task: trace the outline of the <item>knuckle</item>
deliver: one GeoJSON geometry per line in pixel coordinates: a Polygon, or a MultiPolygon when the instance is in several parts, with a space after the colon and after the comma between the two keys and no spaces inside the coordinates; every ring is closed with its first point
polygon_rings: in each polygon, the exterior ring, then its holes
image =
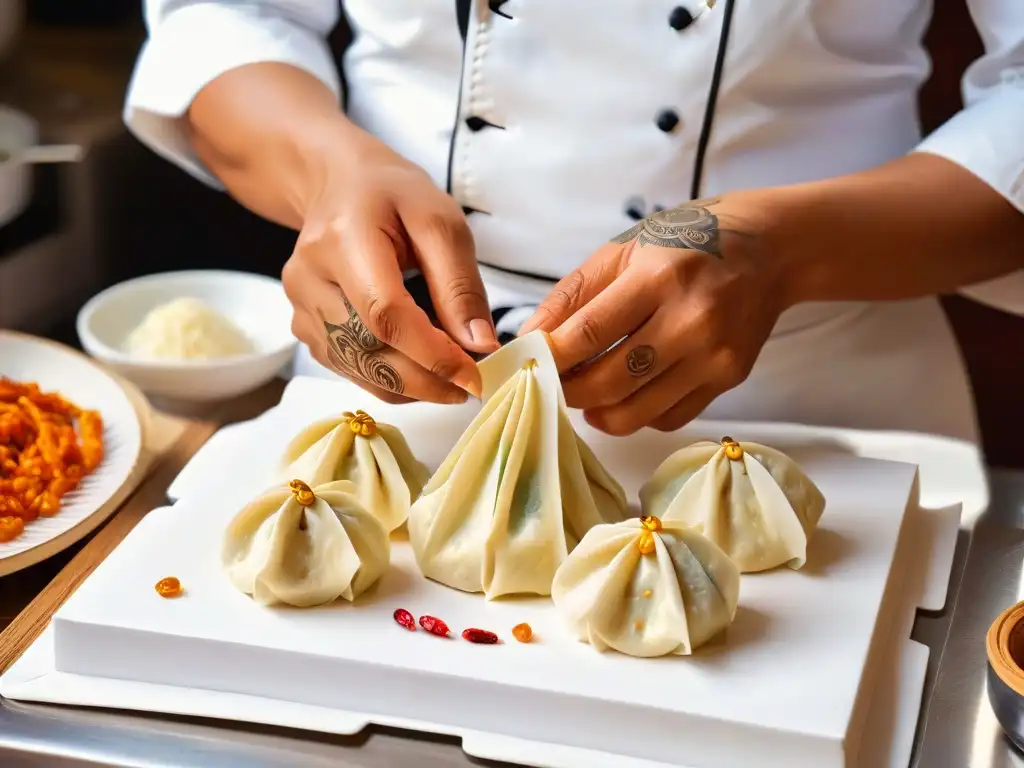
{"type": "Polygon", "coordinates": [[[564,315],[576,305],[584,294],[585,279],[582,272],[578,268],[568,275],[555,286],[548,297],[538,308],[549,316],[555,316],[564,315]]]}
{"type": "Polygon", "coordinates": [[[601,325],[588,311],[580,314],[577,323],[577,328],[580,335],[590,347],[598,347],[602,346],[603,340],[603,335],[601,325]]]}
{"type": "Polygon", "coordinates": [[[694,297],[690,299],[690,310],[692,314],[693,322],[707,332],[717,333],[720,324],[715,307],[713,303],[701,297],[694,297]]]}
{"type": "Polygon", "coordinates": [[[281,273],[281,278],[284,291],[289,301],[295,304],[301,294],[301,288],[305,281],[303,273],[304,268],[298,251],[295,251],[284,264],[281,273]]]}
{"type": "Polygon", "coordinates": [[[569,307],[575,306],[583,296],[586,283],[586,279],[581,269],[575,269],[567,276],[561,285],[560,289],[556,288],[556,295],[563,297],[566,306],[569,307]]]}
{"type": "Polygon", "coordinates": [[[323,221],[313,221],[303,226],[296,241],[295,251],[297,255],[302,256],[318,250],[331,240],[340,234],[342,227],[337,217],[323,221]]]}
{"type": "Polygon", "coordinates": [[[458,364],[449,358],[441,358],[434,361],[429,368],[431,374],[445,381],[450,381],[455,375],[459,368],[458,364]]]}
{"type": "Polygon", "coordinates": [[[309,343],[304,332],[304,325],[300,315],[297,311],[292,314],[291,326],[290,326],[292,335],[298,340],[309,343]]]}
{"type": "Polygon", "coordinates": [[[723,347],[716,354],[715,364],[724,380],[734,386],[744,381],[750,373],[750,367],[739,353],[731,347],[723,347]]]}
{"type": "Polygon", "coordinates": [[[445,211],[435,211],[428,214],[423,226],[436,237],[445,241],[454,242],[460,242],[464,237],[463,231],[466,227],[465,221],[445,211]]]}
{"type": "Polygon", "coordinates": [[[398,308],[394,301],[376,294],[371,294],[367,299],[367,307],[365,321],[369,328],[380,341],[389,346],[395,346],[401,339],[401,327],[398,317],[398,308]]]}
{"type": "Polygon", "coordinates": [[[445,286],[448,301],[460,308],[476,308],[481,304],[486,304],[486,299],[482,293],[480,284],[472,275],[461,274],[450,277],[445,286]]]}
{"type": "Polygon", "coordinates": [[[635,433],[642,425],[636,423],[636,417],[628,413],[614,412],[615,411],[606,413],[601,416],[598,424],[598,428],[610,435],[618,437],[624,437],[635,433]]]}
{"type": "Polygon", "coordinates": [[[651,282],[657,285],[671,286],[676,284],[680,275],[681,268],[677,260],[671,254],[665,255],[659,254],[644,262],[644,268],[647,272],[651,282]]]}
{"type": "Polygon", "coordinates": [[[293,253],[282,267],[281,278],[286,291],[288,291],[290,285],[296,281],[296,272],[298,268],[298,261],[297,254],[293,253]]]}
{"type": "Polygon", "coordinates": [[[557,317],[557,313],[546,303],[539,305],[535,311],[537,327],[546,328],[548,324],[553,318],[557,317]]]}

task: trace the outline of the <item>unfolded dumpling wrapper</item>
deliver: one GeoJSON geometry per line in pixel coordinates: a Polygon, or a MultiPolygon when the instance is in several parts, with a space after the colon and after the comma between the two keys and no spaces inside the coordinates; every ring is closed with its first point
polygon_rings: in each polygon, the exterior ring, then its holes
{"type": "Polygon", "coordinates": [[[406,521],[411,504],[419,494],[430,475],[429,470],[415,458],[401,432],[393,426],[375,421],[362,410],[322,420],[309,425],[292,440],[282,457],[280,475],[285,482],[292,478],[300,478],[313,486],[339,480],[351,481],[356,486],[356,494],[365,508],[378,517],[389,532],[395,530],[406,521]]]}
{"type": "Polygon", "coordinates": [[[485,405],[424,489],[409,514],[409,535],[420,568],[425,576],[462,591],[485,593],[488,599],[509,593],[549,594],[555,571],[587,531],[596,524],[623,520],[628,509],[624,492],[579,437],[569,422],[557,370],[544,335],[537,331],[517,340],[480,362],[485,405]]]}
{"type": "Polygon", "coordinates": [[[678,521],[662,521],[655,517],[646,517],[592,528],[559,569],[552,585],[552,599],[579,639],[602,651],[611,649],[633,656],[688,655],[727,628],[734,619],[738,601],[740,576],[738,568],[719,547],[695,530],[678,521]]]}
{"type": "Polygon", "coordinates": [[[390,546],[388,533],[378,519],[364,508],[356,497],[353,484],[346,481],[328,483],[312,489],[302,481],[294,481],[286,485],[269,490],[249,504],[235,516],[226,529],[222,547],[222,565],[234,586],[264,605],[282,603],[300,607],[306,607],[329,603],[340,597],[352,601],[377,581],[387,569],[390,561],[390,546]]]}
{"type": "Polygon", "coordinates": [[[744,573],[768,570],[784,564],[797,570],[805,564],[808,542],[825,508],[825,497],[794,461],[775,449],[755,443],[737,442],[726,436],[721,443],[699,442],[675,452],[664,461],[639,492],[643,513],[660,517],[663,521],[678,520],[695,527],[724,550],[744,573]]]}

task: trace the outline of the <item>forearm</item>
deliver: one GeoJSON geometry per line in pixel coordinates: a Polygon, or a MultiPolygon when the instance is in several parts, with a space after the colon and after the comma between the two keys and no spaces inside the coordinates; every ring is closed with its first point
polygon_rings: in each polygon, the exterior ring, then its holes
{"type": "Polygon", "coordinates": [[[314,76],[286,64],[267,63],[247,65],[227,72],[214,80],[197,95],[186,117],[188,135],[198,156],[242,204],[262,216],[295,229],[300,228],[309,199],[323,184],[324,163],[319,158],[326,149],[336,151],[350,145],[354,153],[367,136],[344,117],[331,90],[314,76]]]}
{"type": "Polygon", "coordinates": [[[820,300],[895,300],[944,293],[1024,268],[1024,215],[980,179],[956,164],[937,156],[916,153],[861,173],[764,192],[766,237],[771,244],[769,251],[779,258],[791,293],[787,304],[820,300]]]}

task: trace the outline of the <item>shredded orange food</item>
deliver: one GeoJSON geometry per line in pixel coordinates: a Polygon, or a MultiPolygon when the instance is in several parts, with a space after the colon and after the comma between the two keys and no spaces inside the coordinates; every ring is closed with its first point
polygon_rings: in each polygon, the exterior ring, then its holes
{"type": "Polygon", "coordinates": [[[57,512],[63,496],[78,486],[82,478],[96,468],[103,459],[103,423],[99,412],[81,409],[58,394],[42,392],[36,383],[23,383],[0,377],[0,543],[11,541],[23,532],[26,524],[41,516],[51,516],[57,512]]]}

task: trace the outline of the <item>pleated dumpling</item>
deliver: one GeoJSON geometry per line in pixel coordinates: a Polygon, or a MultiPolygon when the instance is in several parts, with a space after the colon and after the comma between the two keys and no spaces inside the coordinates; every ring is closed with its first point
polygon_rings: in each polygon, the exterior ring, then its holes
{"type": "Polygon", "coordinates": [[[805,564],[808,541],[825,508],[825,497],[794,461],[781,452],[760,444],[735,441],[726,436],[720,443],[699,442],[675,452],[664,461],[640,491],[641,506],[644,513],[693,525],[724,550],[744,573],[768,570],[784,564],[798,570],[805,564]]]}
{"type": "Polygon", "coordinates": [[[535,332],[513,342],[480,363],[485,404],[411,508],[408,533],[420,568],[425,576],[465,592],[483,592],[489,598],[515,593],[549,594],[555,571],[577,543],[594,524],[619,521],[628,514],[625,493],[576,434],[567,415],[558,374],[544,334],[535,332]]]}
{"type": "Polygon", "coordinates": [[[560,567],[552,584],[552,600],[578,637],[601,651],[611,649],[633,656],[687,655],[728,627],[734,619],[739,596],[740,572],[727,555],[707,538],[678,521],[662,521],[655,517],[644,517],[615,524],[594,526],[560,567]]]}
{"type": "Polygon", "coordinates": [[[389,532],[405,523],[412,502],[418,496],[429,476],[429,470],[415,458],[401,432],[393,426],[375,421],[362,410],[314,422],[291,440],[282,458],[280,476],[284,482],[296,476],[315,486],[341,479],[355,483],[357,496],[365,508],[378,517],[389,532]]]}
{"type": "Polygon", "coordinates": [[[286,485],[269,490],[242,509],[227,526],[222,545],[222,564],[232,584],[264,605],[282,603],[300,607],[306,607],[329,603],[340,597],[352,601],[377,581],[389,566],[390,548],[388,533],[375,516],[365,510],[354,494],[356,488],[348,481],[332,482],[312,489],[304,482],[296,480],[286,485]]]}

